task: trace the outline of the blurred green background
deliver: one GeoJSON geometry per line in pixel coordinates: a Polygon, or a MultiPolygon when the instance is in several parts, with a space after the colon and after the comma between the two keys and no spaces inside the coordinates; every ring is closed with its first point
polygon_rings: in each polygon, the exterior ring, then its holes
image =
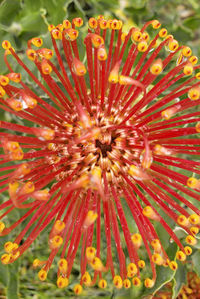
{"type": "MultiPolygon", "coordinates": [[[[23,55],[27,40],[35,36],[40,36],[47,37],[47,25],[52,24],[57,25],[67,18],[70,20],[77,16],[82,17],[86,22],[88,18],[102,14],[109,18],[120,18],[127,27],[135,25],[139,27],[149,20],[154,19],[158,19],[181,44],[186,44],[192,48],[194,54],[200,57],[200,0],[125,0],[17,0],[0,0],[0,41],[8,39],[16,49],[23,55]]],[[[63,290],[58,289],[55,284],[55,280],[56,266],[52,266],[54,274],[50,274],[50,278],[46,283],[41,283],[37,278],[37,272],[31,266],[34,257],[44,258],[46,255],[47,234],[44,233],[40,239],[35,242],[20,261],[8,266],[4,266],[0,265],[0,299],[5,298],[11,299],[20,298],[32,298],[36,299],[55,298],[75,298],[71,289],[63,290]]],[[[164,283],[173,279],[173,298],[176,298],[182,284],[186,282],[186,267],[180,266],[177,273],[167,272],[163,274],[160,270],[159,279],[156,288],[160,288],[164,283]]],[[[94,298],[104,296],[104,298],[142,298],[144,293],[142,288],[137,291],[121,292],[113,291],[112,287],[108,287],[108,291],[104,292],[96,288],[87,291],[82,297],[89,297],[94,298]]],[[[3,50],[0,48],[0,74],[6,73],[6,69],[3,59],[3,50]]],[[[192,260],[194,264],[199,264],[200,260],[198,249],[192,260]]],[[[0,238],[0,243],[1,249],[6,239],[6,238],[0,238]]],[[[176,249],[171,246],[170,253],[175,255],[176,249]]],[[[196,266],[196,270],[199,275],[200,270],[196,266]]]]}

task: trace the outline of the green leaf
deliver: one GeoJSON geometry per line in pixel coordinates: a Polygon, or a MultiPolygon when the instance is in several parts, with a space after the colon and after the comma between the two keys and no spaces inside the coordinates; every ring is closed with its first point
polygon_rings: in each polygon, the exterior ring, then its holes
{"type": "Polygon", "coordinates": [[[0,22],[3,24],[10,24],[10,21],[14,19],[15,18],[17,13],[20,9],[20,0],[4,0],[0,5],[0,22]]]}
{"type": "MultiPolygon", "coordinates": [[[[150,289],[144,289],[144,291],[141,298],[148,296],[152,296],[163,286],[174,278],[176,271],[172,271],[169,267],[157,266],[156,268],[157,278],[154,287],[150,289]]],[[[167,251],[168,257],[169,255],[170,260],[174,260],[177,250],[177,245],[176,243],[172,243],[168,248],[167,251]]]]}
{"type": "Polygon", "coordinates": [[[178,298],[177,297],[183,285],[187,283],[187,273],[186,266],[179,262],[178,264],[178,268],[174,277],[173,282],[172,295],[172,299],[178,298]]]}
{"type": "Polygon", "coordinates": [[[199,277],[200,275],[200,266],[199,268],[200,262],[200,252],[199,250],[197,251],[192,255],[192,259],[194,270],[197,274],[199,277]]]}
{"type": "Polygon", "coordinates": [[[19,262],[18,260],[13,263],[14,264],[8,265],[9,277],[7,287],[7,299],[17,299],[20,297],[18,296],[19,290],[19,279],[18,274],[19,262]]]}

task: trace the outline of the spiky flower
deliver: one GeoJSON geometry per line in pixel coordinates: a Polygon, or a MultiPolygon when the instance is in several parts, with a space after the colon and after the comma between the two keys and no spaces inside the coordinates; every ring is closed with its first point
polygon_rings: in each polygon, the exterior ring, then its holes
{"type": "Polygon", "coordinates": [[[118,20],[106,20],[101,16],[89,20],[89,28],[83,42],[86,50],[82,54],[77,43],[79,32],[77,28],[82,26],[82,18],[74,18],[71,23],[67,20],[57,26],[49,25],[53,49],[41,48],[43,43],[41,38],[33,38],[28,41],[27,56],[33,63],[40,74],[39,79],[20,58],[8,41],[3,41],[2,45],[5,50],[5,61],[9,70],[9,74],[0,76],[0,108],[14,115],[16,119],[24,119],[27,125],[4,121],[1,122],[1,144],[4,152],[1,156],[1,192],[9,192],[9,198],[0,205],[1,219],[6,218],[0,225],[1,236],[7,235],[26,220],[26,224],[14,241],[5,243],[5,254],[0,258],[3,264],[12,263],[22,255],[48,224],[52,224],[48,243],[51,253],[46,261],[34,260],[33,267],[41,267],[38,276],[44,281],[55,257],[59,253],[57,286],[61,288],[67,286],[77,252],[80,246],[80,283],[73,286],[76,294],[82,293],[82,285],[90,286],[98,282],[99,287],[106,288],[105,272],[110,271],[116,288],[135,286],[140,285],[140,272],[145,266],[145,262],[139,252],[142,245],[148,254],[153,276],[144,277],[144,285],[148,288],[153,287],[156,279],[156,265],[169,267],[176,271],[177,265],[176,260],[170,260],[153,224],[159,222],[179,247],[176,258],[183,262],[192,252],[190,245],[196,244],[195,235],[199,232],[200,212],[194,205],[199,200],[200,180],[198,179],[200,162],[192,160],[200,155],[199,140],[195,134],[200,132],[200,114],[195,108],[200,102],[200,74],[196,65],[198,59],[187,46],[179,46],[178,42],[155,20],[146,23],[142,29],[131,28],[127,34],[123,32],[122,22],[118,20]],[[188,234],[184,246],[165,219],[165,214],[188,234]],[[15,73],[8,61],[8,55],[13,57],[26,72],[30,83],[34,82],[38,90],[33,88],[20,73],[15,73]],[[9,214],[14,209],[25,209],[24,215],[19,219],[10,219],[11,225],[6,224],[9,214]],[[129,220],[130,215],[136,224],[137,231],[129,220]],[[106,246],[102,248],[102,237],[106,246]],[[153,31],[159,29],[153,36],[153,31]]]}

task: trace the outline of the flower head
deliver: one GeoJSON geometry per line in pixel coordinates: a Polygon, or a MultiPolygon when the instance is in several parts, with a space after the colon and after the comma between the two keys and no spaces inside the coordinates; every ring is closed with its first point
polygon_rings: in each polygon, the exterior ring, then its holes
{"type": "Polygon", "coordinates": [[[1,192],[9,192],[9,199],[0,204],[1,215],[0,230],[1,236],[7,235],[21,223],[29,219],[23,230],[16,236],[15,240],[7,242],[4,247],[5,251],[1,258],[3,264],[12,263],[22,255],[48,224],[53,223],[49,236],[50,255],[44,262],[36,258],[33,263],[34,268],[41,267],[38,276],[41,281],[45,280],[55,256],[59,254],[57,287],[62,288],[70,284],[70,276],[75,258],[80,247],[80,281],[74,287],[74,293],[81,294],[84,285],[91,286],[97,282],[100,288],[107,287],[106,272],[110,270],[115,288],[138,286],[141,282],[140,274],[145,266],[145,262],[140,253],[140,247],[145,247],[150,261],[152,276],[145,277],[144,284],[147,288],[153,287],[156,279],[156,265],[168,267],[173,270],[177,269],[177,262],[169,258],[153,224],[159,222],[179,248],[175,258],[183,262],[192,252],[191,246],[196,244],[195,235],[199,232],[200,214],[194,203],[199,200],[200,185],[199,172],[200,162],[192,160],[199,155],[199,140],[196,135],[200,132],[200,121],[199,112],[194,109],[200,102],[200,75],[198,71],[197,58],[188,46],[182,46],[155,20],[146,23],[141,30],[133,27],[127,34],[123,32],[123,23],[118,20],[106,20],[101,16],[88,20],[89,29],[83,41],[85,49],[85,57],[78,47],[79,29],[83,23],[83,19],[64,20],[62,24],[49,26],[53,49],[44,48],[42,38],[36,37],[29,40],[26,55],[35,66],[41,77],[36,76],[22,60],[8,41],[3,41],[2,45],[5,50],[5,62],[9,70],[9,74],[0,76],[0,108],[20,119],[25,119],[27,126],[14,122],[1,121],[0,141],[4,152],[1,156],[1,192]],[[20,73],[15,73],[11,66],[10,55],[25,70],[29,79],[35,83],[37,90],[31,87],[20,73]],[[165,219],[165,214],[187,233],[184,245],[165,219]],[[23,216],[7,227],[6,218],[13,209],[26,209],[23,216]],[[133,229],[126,217],[127,209],[138,229],[133,229]],[[106,240],[106,248],[102,248],[102,238],[106,240]],[[116,250],[118,266],[113,255],[116,250]]]}

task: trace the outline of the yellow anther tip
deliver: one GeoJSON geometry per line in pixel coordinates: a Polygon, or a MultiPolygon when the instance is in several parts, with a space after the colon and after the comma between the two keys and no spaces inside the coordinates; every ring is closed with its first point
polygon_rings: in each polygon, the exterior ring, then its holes
{"type": "Polygon", "coordinates": [[[170,269],[174,271],[177,270],[178,266],[178,264],[174,261],[170,261],[169,264],[170,269]]]}
{"type": "Polygon", "coordinates": [[[121,276],[117,275],[115,275],[113,280],[113,284],[114,284],[116,288],[121,289],[123,286],[123,282],[121,276]]]}

